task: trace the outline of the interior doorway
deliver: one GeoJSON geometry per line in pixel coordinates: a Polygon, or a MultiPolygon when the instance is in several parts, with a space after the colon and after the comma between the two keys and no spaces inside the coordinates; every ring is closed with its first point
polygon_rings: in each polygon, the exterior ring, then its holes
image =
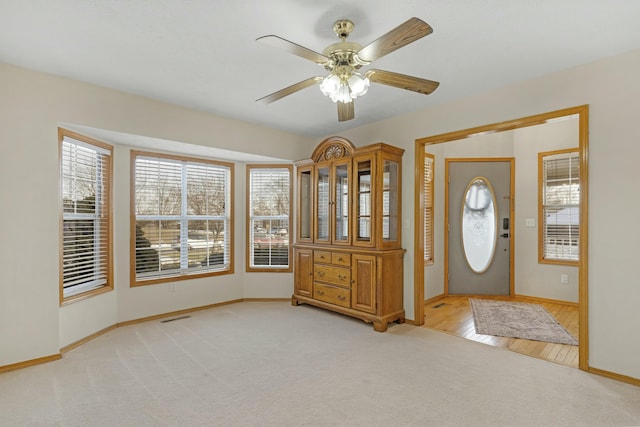
{"type": "MultiPolygon", "coordinates": [[[[585,105],[532,116],[424,138],[416,140],[415,161],[415,226],[416,236],[414,249],[414,318],[417,325],[423,325],[425,313],[425,286],[435,286],[425,280],[425,213],[426,209],[422,195],[426,184],[424,178],[425,164],[424,159],[427,148],[439,144],[457,142],[475,135],[495,134],[498,140],[503,132],[558,121],[568,117],[575,117],[577,121],[577,140],[575,144],[578,148],[580,168],[580,184],[579,219],[580,223],[579,238],[579,259],[577,263],[577,299],[579,326],[578,366],[582,371],[588,368],[588,236],[588,107],[585,105]]],[[[439,257],[441,261],[446,255],[436,253],[436,263],[439,257]]],[[[446,297],[444,283],[440,297],[446,297]]],[[[518,285],[518,273],[516,268],[516,289],[518,285]]],[[[435,283],[436,289],[441,285],[435,283]]],[[[537,142],[532,142],[534,148],[537,142]]],[[[432,224],[438,225],[437,221],[432,224]]]]}

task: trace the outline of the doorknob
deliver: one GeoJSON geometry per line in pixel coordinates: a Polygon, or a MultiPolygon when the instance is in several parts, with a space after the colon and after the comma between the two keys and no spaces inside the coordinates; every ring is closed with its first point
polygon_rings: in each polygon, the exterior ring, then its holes
{"type": "Polygon", "coordinates": [[[509,237],[509,233],[504,233],[500,235],[500,237],[507,238],[509,237]]]}

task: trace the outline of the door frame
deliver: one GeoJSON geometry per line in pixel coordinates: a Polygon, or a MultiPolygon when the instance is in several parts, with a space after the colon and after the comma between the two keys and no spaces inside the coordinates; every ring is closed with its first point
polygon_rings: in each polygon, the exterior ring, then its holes
{"type": "MultiPolygon", "coordinates": [[[[479,162],[508,162],[510,165],[510,192],[509,196],[510,200],[509,215],[511,219],[515,218],[515,159],[512,157],[506,157],[486,158],[449,158],[445,159],[445,177],[449,177],[449,171],[450,163],[479,162]]],[[[444,289],[444,296],[449,296],[449,229],[448,225],[449,221],[449,187],[450,183],[448,179],[445,183],[444,206],[444,289]]],[[[509,297],[515,296],[514,287],[514,273],[515,267],[514,262],[515,236],[514,232],[515,228],[512,224],[509,230],[509,297]]],[[[424,321],[424,313],[422,318],[424,321]]],[[[421,232],[422,236],[425,233],[421,232]]]]}
{"type": "Polygon", "coordinates": [[[416,325],[424,325],[424,247],[425,249],[423,222],[424,215],[423,192],[424,161],[425,147],[429,145],[449,142],[466,138],[475,134],[506,131],[541,124],[549,120],[572,115],[578,115],[578,147],[580,162],[580,183],[581,187],[580,210],[580,230],[579,235],[580,243],[578,269],[579,350],[579,370],[589,371],[588,295],[588,138],[589,105],[582,105],[535,115],[476,127],[418,139],[415,140],[414,225],[415,235],[414,248],[414,321],[416,325]]]}

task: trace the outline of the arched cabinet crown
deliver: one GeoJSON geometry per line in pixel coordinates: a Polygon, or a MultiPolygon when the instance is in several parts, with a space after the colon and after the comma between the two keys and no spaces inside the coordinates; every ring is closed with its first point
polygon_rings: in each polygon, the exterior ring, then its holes
{"type": "Polygon", "coordinates": [[[401,245],[401,171],[403,150],[383,143],[357,147],[346,138],[332,136],[321,142],[314,150],[310,159],[297,162],[296,221],[296,242],[294,246],[294,285],[293,304],[306,303],[353,316],[374,324],[376,330],[385,331],[389,322],[404,321],[403,298],[403,255],[405,251],[401,245]]]}
{"type": "Polygon", "coordinates": [[[314,151],[311,158],[314,162],[329,161],[352,156],[355,150],[355,147],[348,139],[340,137],[334,136],[326,139],[319,144],[314,151]]]}

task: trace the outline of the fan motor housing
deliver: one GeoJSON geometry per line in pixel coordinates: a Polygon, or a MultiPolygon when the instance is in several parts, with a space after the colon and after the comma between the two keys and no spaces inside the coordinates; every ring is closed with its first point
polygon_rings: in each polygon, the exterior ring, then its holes
{"type": "Polygon", "coordinates": [[[357,52],[363,48],[360,44],[353,42],[348,42],[343,40],[343,41],[330,45],[323,51],[323,55],[327,56],[330,60],[325,66],[326,69],[331,70],[338,65],[348,65],[356,70],[369,63],[358,59],[357,52]]]}

